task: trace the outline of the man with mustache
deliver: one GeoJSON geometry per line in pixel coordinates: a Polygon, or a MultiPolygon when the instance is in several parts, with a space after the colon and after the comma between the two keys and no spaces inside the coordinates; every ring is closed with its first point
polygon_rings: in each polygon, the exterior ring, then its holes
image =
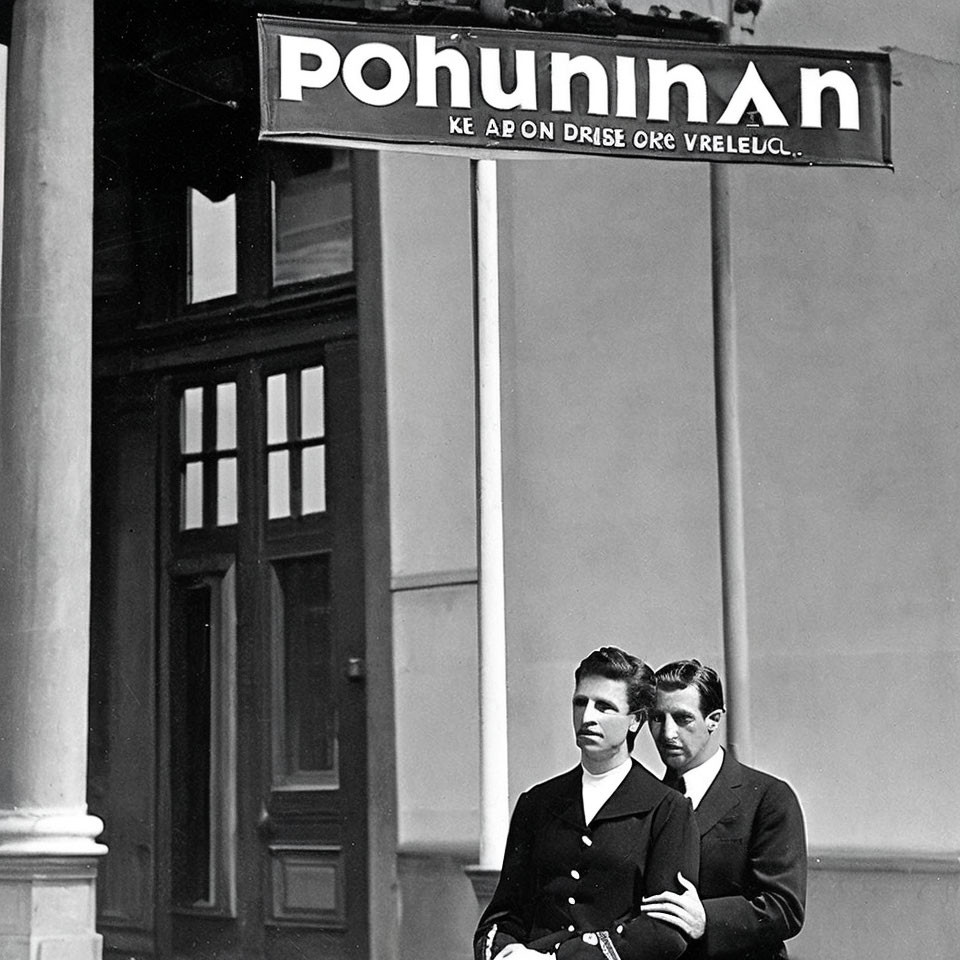
{"type": "Polygon", "coordinates": [[[684,960],[779,960],[788,956],[783,942],[799,933],[804,919],[807,863],[804,822],[796,795],[787,783],[740,763],[720,747],[717,730],[724,711],[723,688],[716,671],[692,659],[667,664],[657,672],[657,703],[650,717],[650,732],[667,770],[664,781],[692,800],[700,836],[700,884],[681,878],[685,890],[679,895],[670,889],[645,899],[642,912],[671,924],[691,940],[684,960]]]}
{"type": "Polygon", "coordinates": [[[481,917],[474,940],[475,960],[616,960],[672,960],[684,952],[687,938],[672,924],[640,913],[642,896],[664,889],[680,891],[677,874],[697,875],[698,842],[690,803],[631,759],[630,751],[655,697],[654,672],[645,662],[615,647],[605,647],[591,653],[576,669],[572,707],[574,728],[582,762],[573,769],[536,786],[521,795],[513,813],[499,882],[490,904],[481,917]]]}

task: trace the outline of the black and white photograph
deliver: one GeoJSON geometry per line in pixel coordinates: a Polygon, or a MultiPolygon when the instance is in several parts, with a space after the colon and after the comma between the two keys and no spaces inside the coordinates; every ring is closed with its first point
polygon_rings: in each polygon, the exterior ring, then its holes
{"type": "Polygon", "coordinates": [[[942,0],[0,0],[2,263],[0,267],[0,959],[24,960],[956,960],[960,946],[960,198],[960,3],[942,0]]]}

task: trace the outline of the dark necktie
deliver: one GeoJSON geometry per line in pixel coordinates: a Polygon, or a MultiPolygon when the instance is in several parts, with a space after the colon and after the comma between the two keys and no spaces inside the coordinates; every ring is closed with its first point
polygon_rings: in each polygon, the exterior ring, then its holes
{"type": "Polygon", "coordinates": [[[685,782],[683,776],[677,775],[673,770],[668,770],[664,778],[664,784],[684,795],[685,795],[685,782]]]}

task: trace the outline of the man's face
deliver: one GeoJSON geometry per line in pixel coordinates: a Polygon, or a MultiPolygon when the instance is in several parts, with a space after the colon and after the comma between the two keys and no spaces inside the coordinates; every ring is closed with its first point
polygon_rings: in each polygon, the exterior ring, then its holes
{"type": "Polygon", "coordinates": [[[584,764],[591,772],[598,773],[614,767],[626,759],[629,754],[626,744],[627,732],[639,730],[641,722],[629,711],[627,699],[627,686],[625,681],[613,680],[599,676],[583,676],[577,685],[573,697],[573,722],[577,744],[581,751],[584,764]]]}
{"type": "Polygon", "coordinates": [[[711,734],[718,724],[722,711],[715,711],[706,717],[701,713],[699,691],[695,686],[688,686],[678,690],[658,690],[655,709],[650,717],[649,728],[661,758],[666,765],[681,775],[701,764],[716,751],[718,744],[711,734]]]}

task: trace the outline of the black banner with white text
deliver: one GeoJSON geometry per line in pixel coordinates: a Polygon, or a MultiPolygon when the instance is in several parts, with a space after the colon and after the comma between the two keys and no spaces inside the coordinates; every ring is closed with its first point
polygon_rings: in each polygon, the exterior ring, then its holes
{"type": "Polygon", "coordinates": [[[401,149],[483,156],[558,153],[683,160],[814,165],[890,166],[890,63],[887,54],[585,36],[483,28],[386,26],[262,16],[259,21],[261,76],[261,138],[382,149],[401,149]]]}

